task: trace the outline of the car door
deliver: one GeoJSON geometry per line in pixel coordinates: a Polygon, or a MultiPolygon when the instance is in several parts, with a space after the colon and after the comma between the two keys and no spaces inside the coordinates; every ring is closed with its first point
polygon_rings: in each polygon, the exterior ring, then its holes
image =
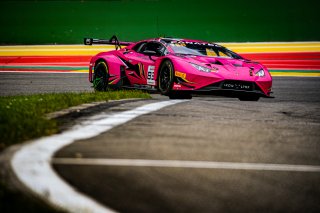
{"type": "Polygon", "coordinates": [[[129,53],[125,55],[133,66],[126,68],[126,75],[130,81],[131,85],[144,85],[155,86],[155,78],[154,74],[155,68],[155,63],[157,59],[163,55],[164,47],[161,43],[154,41],[149,42],[141,43],[129,53]]]}

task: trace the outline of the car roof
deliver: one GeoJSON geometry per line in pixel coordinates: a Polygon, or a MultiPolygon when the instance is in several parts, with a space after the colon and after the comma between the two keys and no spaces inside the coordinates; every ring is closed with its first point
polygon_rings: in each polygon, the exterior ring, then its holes
{"type": "Polygon", "coordinates": [[[207,43],[213,43],[211,42],[201,40],[197,40],[189,39],[180,38],[164,37],[160,37],[158,38],[147,39],[136,42],[135,43],[145,42],[156,41],[162,42],[169,43],[176,41],[185,42],[190,42],[207,43]]]}
{"type": "Polygon", "coordinates": [[[196,43],[201,44],[211,44],[218,45],[212,42],[210,42],[199,40],[188,39],[178,38],[171,38],[165,37],[167,38],[159,38],[157,39],[158,41],[166,43],[166,44],[178,42],[196,43]]]}
{"type": "Polygon", "coordinates": [[[208,45],[221,46],[215,43],[211,42],[210,42],[199,40],[185,39],[181,38],[165,37],[158,37],[160,38],[156,38],[141,40],[132,44],[132,47],[130,44],[129,48],[133,47],[134,46],[139,43],[144,42],[153,42],[151,41],[159,42],[166,46],[169,44],[177,42],[181,42],[184,43],[184,42],[198,44],[208,45]]]}

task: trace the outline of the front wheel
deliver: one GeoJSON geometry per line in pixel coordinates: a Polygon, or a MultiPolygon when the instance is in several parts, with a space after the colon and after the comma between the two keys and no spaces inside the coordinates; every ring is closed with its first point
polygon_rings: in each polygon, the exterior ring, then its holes
{"type": "Polygon", "coordinates": [[[108,86],[108,69],[107,65],[105,61],[98,61],[95,66],[94,69],[93,83],[93,87],[95,91],[106,91],[108,86]]]}
{"type": "Polygon", "coordinates": [[[174,68],[172,62],[169,60],[165,60],[161,65],[159,70],[158,79],[158,88],[162,95],[166,95],[169,96],[172,91],[172,89],[174,81],[174,68]]]}

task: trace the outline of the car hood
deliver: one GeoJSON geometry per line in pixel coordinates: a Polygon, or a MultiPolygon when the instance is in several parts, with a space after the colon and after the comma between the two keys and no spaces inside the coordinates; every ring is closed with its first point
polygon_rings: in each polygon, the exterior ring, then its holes
{"type": "MultiPolygon", "coordinates": [[[[177,59],[182,61],[185,63],[191,63],[203,66],[211,69],[212,71],[207,75],[213,75],[211,76],[232,80],[254,81],[260,78],[254,75],[261,69],[265,69],[260,63],[254,62],[248,60],[242,59],[235,59],[223,57],[217,57],[199,56],[187,55],[179,56],[178,54],[177,59]]],[[[198,71],[195,73],[199,73],[198,71]]]]}
{"type": "Polygon", "coordinates": [[[218,57],[198,56],[189,55],[185,56],[176,56],[186,61],[187,62],[192,63],[210,68],[212,68],[222,66],[227,69],[230,68],[234,70],[234,69],[243,68],[248,68],[246,69],[252,68],[257,69],[261,69],[262,67],[259,63],[253,62],[247,60],[241,59],[235,59],[224,57],[218,57]]]}

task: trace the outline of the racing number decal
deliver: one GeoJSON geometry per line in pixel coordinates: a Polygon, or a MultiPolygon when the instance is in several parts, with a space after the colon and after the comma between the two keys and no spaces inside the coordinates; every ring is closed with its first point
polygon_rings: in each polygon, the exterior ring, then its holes
{"type": "Polygon", "coordinates": [[[148,66],[147,79],[147,84],[150,85],[155,85],[154,74],[155,66],[148,66]]]}

